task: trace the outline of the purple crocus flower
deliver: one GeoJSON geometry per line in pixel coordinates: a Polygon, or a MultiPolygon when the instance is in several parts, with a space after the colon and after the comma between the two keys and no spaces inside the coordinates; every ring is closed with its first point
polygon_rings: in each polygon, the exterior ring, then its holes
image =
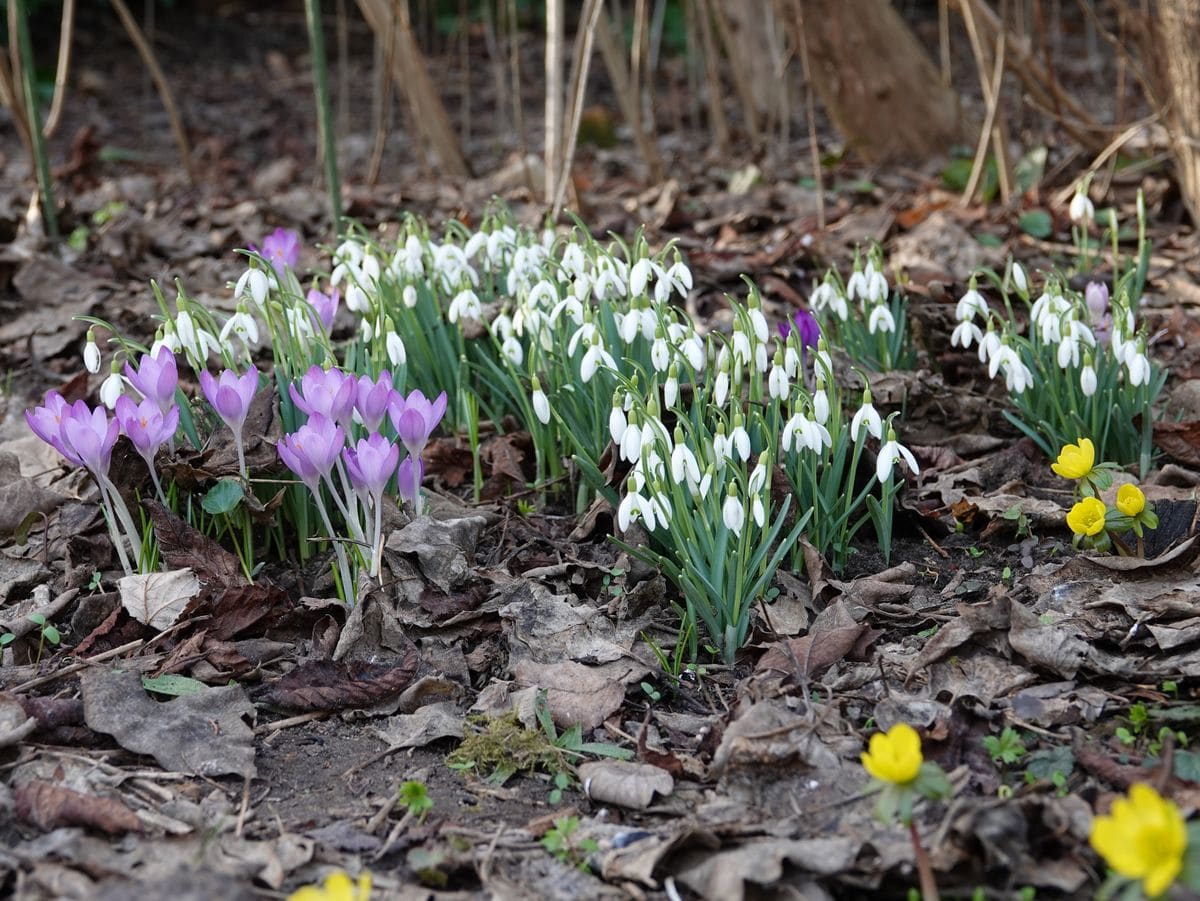
{"type": "Polygon", "coordinates": [[[136,450],[146,463],[156,490],[165,505],[165,500],[154,463],[155,455],[161,446],[172,439],[178,426],[180,413],[178,405],[173,405],[165,415],[152,399],[146,398],[139,404],[123,394],[116,402],[115,414],[121,430],[130,440],[136,450]]]}
{"type": "Polygon", "coordinates": [[[148,465],[153,469],[153,460],[157,450],[173,436],[178,426],[180,413],[179,408],[174,404],[165,416],[152,399],[147,398],[138,404],[126,395],[117,399],[115,412],[121,430],[130,440],[140,455],[146,460],[148,465]]]}
{"type": "MultiPolygon", "coordinates": [[[[70,458],[61,445],[61,421],[70,409],[70,404],[56,391],[50,391],[45,396],[43,405],[30,410],[26,410],[24,415],[31,430],[42,440],[53,447],[64,456],[70,458]]],[[[78,462],[72,459],[73,464],[78,462]]]]}
{"type": "Polygon", "coordinates": [[[333,420],[348,431],[356,396],[356,383],[353,377],[336,367],[326,370],[314,364],[301,378],[299,392],[294,382],[289,387],[289,393],[296,406],[308,416],[321,415],[333,420]]]}
{"type": "Polygon", "coordinates": [[[88,468],[98,480],[105,480],[111,460],[112,449],[119,435],[119,425],[115,419],[110,419],[104,407],[100,406],[93,410],[81,399],[65,411],[62,417],[60,429],[60,443],[55,447],[72,462],[88,468]]]}
{"type": "Polygon", "coordinates": [[[800,309],[792,317],[799,334],[801,346],[805,348],[816,346],[821,334],[819,323],[813,315],[806,310],[800,309]]]}
{"type": "Polygon", "coordinates": [[[347,447],[341,451],[351,483],[361,496],[368,497],[377,505],[389,481],[396,472],[399,461],[399,447],[386,439],[381,433],[374,432],[367,438],[359,440],[353,448],[347,447]]]}
{"type": "Polygon", "coordinates": [[[376,381],[366,375],[360,376],[355,383],[354,407],[368,432],[378,431],[393,401],[401,398],[400,394],[394,390],[392,377],[390,371],[384,369],[376,381]]]}
{"type": "Polygon", "coordinates": [[[414,389],[407,398],[397,395],[389,406],[388,413],[399,437],[413,458],[419,458],[432,433],[444,415],[447,404],[447,395],[444,391],[431,403],[421,391],[414,389]]]}
{"type": "Polygon", "coordinates": [[[277,267],[295,268],[299,258],[300,240],[298,233],[292,230],[278,228],[264,239],[261,254],[266,260],[277,267]]]}
{"type": "Polygon", "coordinates": [[[345,434],[342,428],[326,416],[316,413],[310,415],[308,421],[295,432],[284,437],[277,445],[278,454],[287,467],[319,498],[320,480],[328,475],[345,444],[345,434]]]}
{"type": "Polygon", "coordinates": [[[154,354],[145,354],[141,356],[137,371],[127,361],[124,370],[127,380],[145,399],[153,401],[165,416],[175,403],[175,395],[178,382],[177,362],[174,355],[168,347],[161,345],[154,354]]]}
{"type": "Polygon", "coordinates": [[[420,511],[421,504],[420,489],[424,473],[423,464],[419,457],[410,457],[405,458],[399,465],[397,472],[397,489],[402,499],[414,505],[417,511],[420,511]]]}
{"type": "Polygon", "coordinates": [[[307,292],[306,299],[315,314],[314,326],[321,325],[327,334],[332,326],[340,301],[340,290],[334,286],[327,295],[314,288],[307,292]]]}
{"type": "Polygon", "coordinates": [[[206,370],[199,372],[201,387],[206,398],[233,433],[238,456],[239,472],[246,475],[242,430],[252,401],[258,390],[258,370],[252,366],[239,377],[233,369],[226,369],[216,379],[206,370]]]}

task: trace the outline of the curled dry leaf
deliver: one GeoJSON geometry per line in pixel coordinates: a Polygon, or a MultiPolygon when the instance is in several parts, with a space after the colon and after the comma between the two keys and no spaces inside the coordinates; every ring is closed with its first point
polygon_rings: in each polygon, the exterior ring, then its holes
{"type": "Polygon", "coordinates": [[[272,686],[267,695],[268,703],[298,711],[328,711],[371,706],[400,693],[412,682],[416,672],[418,660],[417,650],[413,647],[399,665],[352,661],[319,660],[302,663],[272,686]]]}
{"type": "Polygon", "coordinates": [[[111,834],[141,831],[141,823],[133,811],[116,799],[84,794],[43,780],[36,779],[13,789],[13,797],[17,814],[20,818],[46,831],[58,828],[79,826],[96,829],[111,834]]]}
{"type": "Polygon", "coordinates": [[[170,571],[128,575],[120,579],[118,585],[122,606],[137,621],[160,631],[167,629],[178,621],[190,601],[200,592],[201,584],[191,569],[184,568],[170,571]]]}
{"type": "Polygon", "coordinates": [[[223,587],[242,585],[247,583],[237,557],[198,531],[155,500],[147,499],[141,502],[153,521],[155,533],[163,560],[172,568],[190,568],[202,582],[223,587]]]}
{"type": "Polygon", "coordinates": [[[615,760],[585,762],[578,769],[578,776],[584,787],[585,792],[592,801],[634,809],[643,810],[649,807],[656,793],[665,797],[673,791],[674,781],[671,775],[664,770],[649,764],[615,760]]]}

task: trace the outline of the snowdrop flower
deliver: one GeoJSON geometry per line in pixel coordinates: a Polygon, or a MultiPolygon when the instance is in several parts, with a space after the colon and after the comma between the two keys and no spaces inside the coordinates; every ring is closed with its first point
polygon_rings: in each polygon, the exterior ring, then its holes
{"type": "Polygon", "coordinates": [[[741,460],[745,461],[749,459],[751,448],[750,439],[747,431],[744,427],[740,414],[736,414],[734,420],[734,427],[729,437],[729,446],[741,460]]]}
{"type": "Polygon", "coordinates": [[[1012,283],[1019,295],[1026,297],[1029,291],[1027,274],[1023,266],[1018,262],[1014,260],[1011,267],[1010,275],[1012,283]]]}
{"type": "Polygon", "coordinates": [[[257,322],[244,306],[240,306],[238,310],[226,320],[219,335],[220,343],[227,348],[231,348],[230,336],[236,336],[241,342],[248,357],[251,348],[256,347],[260,340],[257,322]]]}
{"type": "Polygon", "coordinates": [[[815,421],[819,424],[824,425],[828,422],[830,414],[830,406],[825,386],[824,380],[818,377],[816,381],[816,390],[813,396],[813,408],[815,421]]]}
{"type": "Polygon", "coordinates": [[[381,274],[381,268],[377,259],[372,254],[368,253],[362,258],[361,269],[364,276],[373,283],[377,284],[381,274]]]}
{"type": "Polygon", "coordinates": [[[788,373],[783,362],[783,354],[777,350],[774,356],[773,364],[768,377],[768,390],[770,398],[782,401],[788,396],[790,388],[788,373]]]}
{"type": "Polygon", "coordinates": [[[868,434],[878,440],[882,440],[883,424],[880,415],[874,407],[872,395],[868,387],[863,392],[862,404],[851,420],[850,432],[856,442],[862,438],[862,429],[865,427],[868,434]]]}
{"type": "Polygon", "coordinates": [[[824,375],[829,380],[833,381],[833,365],[831,356],[824,338],[818,339],[817,349],[814,358],[814,374],[824,375]]]}
{"type": "Polygon", "coordinates": [[[598,262],[598,271],[593,286],[593,290],[598,301],[603,301],[616,296],[625,296],[626,290],[626,283],[623,277],[607,258],[601,258],[598,262]]]}
{"type": "Polygon", "coordinates": [[[483,232],[475,232],[468,240],[465,245],[463,250],[465,257],[469,260],[474,258],[482,250],[486,248],[488,239],[488,235],[483,232]]]}
{"type": "Polygon", "coordinates": [[[667,270],[663,281],[685,298],[693,286],[693,278],[689,267],[679,259],[667,270]]]}
{"type": "Polygon", "coordinates": [[[1059,316],[1046,314],[1042,316],[1038,325],[1042,342],[1048,344],[1056,344],[1062,341],[1061,324],[1061,320],[1059,316]]]}
{"type": "Polygon", "coordinates": [[[598,336],[593,338],[592,342],[585,353],[581,363],[580,377],[584,383],[589,382],[601,365],[611,370],[616,371],[618,367],[614,359],[604,348],[598,336]]]}
{"type": "Polygon", "coordinates": [[[562,253],[560,263],[564,270],[574,275],[582,274],[586,269],[586,263],[584,254],[581,245],[573,241],[566,244],[562,253]]]}
{"type": "Polygon", "coordinates": [[[668,372],[668,377],[664,385],[664,406],[668,409],[674,407],[678,399],[679,387],[677,368],[676,363],[671,363],[668,372]]]}
{"type": "Polygon", "coordinates": [[[375,331],[373,324],[369,318],[364,317],[360,323],[360,331],[363,342],[369,344],[373,339],[375,331]]]}
{"type": "Polygon", "coordinates": [[[868,321],[868,331],[872,334],[878,332],[889,333],[895,331],[895,322],[894,317],[887,305],[879,304],[873,308],[868,321]]]}
{"type": "Polygon", "coordinates": [[[385,332],[385,347],[388,358],[394,368],[406,365],[407,359],[406,349],[402,338],[396,331],[389,316],[386,321],[385,332]]]}
{"type": "Polygon", "coordinates": [[[639,297],[645,295],[653,268],[652,261],[648,258],[642,258],[635,262],[629,272],[629,293],[631,297],[639,297]]]}
{"type": "Polygon", "coordinates": [[[915,458],[909,450],[898,442],[894,430],[889,426],[887,434],[888,440],[881,448],[877,458],[877,476],[880,483],[885,483],[890,479],[897,459],[903,459],[914,476],[919,474],[919,468],[915,458]]]}
{"type": "Polygon", "coordinates": [[[873,263],[869,261],[865,270],[866,288],[866,300],[878,304],[885,303],[888,293],[888,287],[886,279],[882,272],[876,270],[873,263]]]}
{"type": "Polygon", "coordinates": [[[749,336],[745,332],[735,328],[731,336],[732,355],[744,364],[749,363],[753,357],[753,351],[749,336]]]}
{"type": "Polygon", "coordinates": [[[609,432],[612,439],[613,443],[619,446],[627,426],[627,421],[618,396],[614,394],[613,402],[608,421],[609,425],[609,432]]]}
{"type": "Polygon", "coordinates": [[[181,347],[197,362],[201,364],[206,360],[211,351],[219,347],[220,343],[216,337],[203,328],[197,328],[190,314],[186,309],[178,313],[174,324],[175,332],[178,337],[181,347]]]}
{"type": "Polygon", "coordinates": [[[692,369],[698,374],[704,370],[706,362],[705,345],[699,335],[693,332],[682,344],[683,353],[692,369]]]}
{"type": "Polygon", "coordinates": [[[101,364],[101,354],[95,340],[94,328],[89,328],[87,333],[85,347],[83,353],[83,360],[87,371],[91,374],[98,374],[101,364]]]}
{"type": "Polygon", "coordinates": [[[722,517],[725,527],[739,537],[745,522],[745,512],[742,504],[736,493],[736,486],[730,482],[722,509],[722,517]]]}
{"type": "Polygon", "coordinates": [[[815,311],[822,312],[827,309],[831,310],[839,320],[844,321],[848,318],[849,314],[848,306],[845,298],[833,282],[831,275],[827,275],[824,281],[815,287],[810,295],[810,304],[815,311]]]}
{"type": "MultiPolygon", "coordinates": [[[[987,331],[979,342],[979,346],[978,357],[981,363],[987,363],[994,358],[999,351],[1002,345],[1001,340],[989,319],[987,331]]],[[[993,371],[990,376],[994,378],[995,373],[993,371]]]]}
{"type": "Polygon", "coordinates": [[[402,294],[402,302],[405,307],[409,309],[414,309],[418,302],[418,295],[415,287],[411,284],[406,284],[403,289],[402,294]]]}
{"type": "Polygon", "coordinates": [[[503,341],[501,349],[502,352],[514,366],[521,366],[524,359],[524,353],[523,348],[519,340],[514,336],[510,336],[503,341]]]}
{"type": "Polygon", "coordinates": [[[115,409],[118,400],[123,394],[124,382],[119,364],[114,360],[111,365],[110,373],[102,383],[99,393],[100,401],[109,409],[115,409]]]}
{"type": "Polygon", "coordinates": [[[461,319],[468,319],[479,320],[482,316],[482,308],[479,298],[472,289],[468,288],[459,292],[452,301],[447,312],[447,319],[452,323],[456,323],[461,319]]]}
{"type": "Polygon", "coordinates": [[[642,429],[632,416],[629,423],[622,433],[619,449],[619,455],[621,459],[633,463],[639,460],[642,448],[642,429]]]}
{"type": "Polygon", "coordinates": [[[540,382],[536,375],[532,377],[532,394],[531,401],[534,412],[538,420],[544,425],[549,423],[551,417],[549,403],[547,396],[542,389],[540,382]]]}
{"type": "Polygon", "coordinates": [[[1080,384],[1081,390],[1085,397],[1090,397],[1094,396],[1097,390],[1097,377],[1090,354],[1085,356],[1084,365],[1080,375],[1080,384]]]}
{"type": "Polygon", "coordinates": [[[356,283],[352,283],[347,286],[345,297],[347,309],[357,313],[367,313],[370,309],[370,301],[368,296],[364,290],[356,283]]]}
{"type": "Polygon", "coordinates": [[[1087,193],[1086,186],[1081,183],[1076,189],[1076,193],[1072,199],[1068,211],[1069,217],[1074,224],[1085,224],[1095,217],[1094,206],[1087,193]]]}
{"type": "Polygon", "coordinates": [[[734,449],[731,442],[727,436],[724,422],[720,422],[714,435],[712,444],[713,456],[719,467],[723,468],[726,460],[732,457],[734,449]]]}
{"type": "Polygon", "coordinates": [[[1080,360],[1080,342],[1072,336],[1066,336],[1058,346],[1057,357],[1057,362],[1060,368],[1064,370],[1073,367],[1078,367],[1080,360]]]}
{"type": "Polygon", "coordinates": [[[270,282],[262,270],[255,268],[248,268],[239,278],[235,285],[234,292],[234,301],[239,300],[248,295],[260,307],[265,303],[270,287],[270,282]]]}
{"type": "Polygon", "coordinates": [[[681,429],[677,427],[675,434],[675,446],[672,452],[670,462],[672,479],[678,483],[687,482],[689,486],[698,486],[701,479],[701,473],[698,461],[693,451],[687,446],[681,429]]]}
{"type": "Polygon", "coordinates": [[[866,301],[868,290],[868,281],[862,269],[855,265],[855,268],[847,282],[846,287],[846,295],[849,300],[855,300],[866,301]]]}
{"type": "Polygon", "coordinates": [[[660,327],[653,342],[651,350],[651,362],[656,372],[662,372],[666,371],[670,363],[670,354],[663,330],[660,327]]]}
{"type": "Polygon", "coordinates": [[[972,276],[968,291],[961,297],[956,306],[956,319],[960,322],[973,320],[976,316],[988,317],[988,307],[984,297],[976,290],[976,278],[972,276]]]}
{"type": "Polygon", "coordinates": [[[627,531],[632,522],[636,519],[641,519],[648,531],[654,531],[656,525],[654,505],[635,491],[626,494],[618,508],[618,525],[622,532],[627,531]]]}
{"type": "Polygon", "coordinates": [[[1033,386],[1033,375],[1030,369],[1014,354],[1013,358],[1006,362],[1004,369],[1007,390],[1014,393],[1022,393],[1033,386]]]}
{"type": "Polygon", "coordinates": [[[755,306],[751,306],[747,311],[748,317],[751,323],[754,334],[758,341],[764,343],[769,340],[769,330],[767,320],[759,307],[755,306]]]}
{"type": "Polygon", "coordinates": [[[1131,386],[1138,387],[1149,382],[1151,375],[1151,366],[1141,341],[1130,341],[1129,345],[1132,349],[1126,353],[1126,364],[1131,386]]]}
{"type": "Polygon", "coordinates": [[[714,386],[714,403],[719,407],[724,407],[729,394],[730,384],[730,374],[728,356],[720,367],[714,386]]]}
{"type": "Polygon", "coordinates": [[[827,428],[798,411],[785,424],[782,437],[782,445],[785,452],[790,452],[794,446],[797,451],[804,447],[819,454],[823,446],[831,446],[832,440],[827,428]]]}
{"type": "Polygon", "coordinates": [[[981,343],[983,339],[983,333],[977,325],[969,321],[962,321],[954,329],[951,336],[951,346],[966,349],[970,347],[972,343],[981,343]]]}

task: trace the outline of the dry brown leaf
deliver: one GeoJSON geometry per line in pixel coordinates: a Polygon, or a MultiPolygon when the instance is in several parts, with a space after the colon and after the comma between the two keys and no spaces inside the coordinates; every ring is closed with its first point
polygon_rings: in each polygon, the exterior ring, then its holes
{"type": "Polygon", "coordinates": [[[650,806],[655,794],[666,797],[673,791],[674,781],[671,775],[664,770],[650,764],[616,760],[590,761],[579,766],[578,776],[584,787],[584,792],[593,802],[610,804],[633,809],[644,810],[650,806]]]}
{"type": "Polygon", "coordinates": [[[118,800],[83,794],[43,780],[33,780],[12,790],[17,815],[22,819],[46,831],[62,827],[84,827],[96,829],[113,835],[129,832],[140,832],[143,826],[134,812],[118,800]]]}
{"type": "Polygon", "coordinates": [[[117,581],[121,602],[126,611],[137,621],[160,631],[167,629],[178,620],[191,600],[200,592],[201,584],[191,569],[186,568],[160,572],[128,575],[117,581]]]}

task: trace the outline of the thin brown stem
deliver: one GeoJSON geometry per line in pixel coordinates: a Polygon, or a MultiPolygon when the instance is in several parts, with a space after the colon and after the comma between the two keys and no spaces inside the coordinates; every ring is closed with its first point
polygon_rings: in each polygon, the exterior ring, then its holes
{"type": "Polygon", "coordinates": [[[916,824],[911,819],[908,825],[914,849],[915,860],[918,872],[920,888],[923,901],[939,901],[939,893],[931,862],[922,844],[916,824]]]}

